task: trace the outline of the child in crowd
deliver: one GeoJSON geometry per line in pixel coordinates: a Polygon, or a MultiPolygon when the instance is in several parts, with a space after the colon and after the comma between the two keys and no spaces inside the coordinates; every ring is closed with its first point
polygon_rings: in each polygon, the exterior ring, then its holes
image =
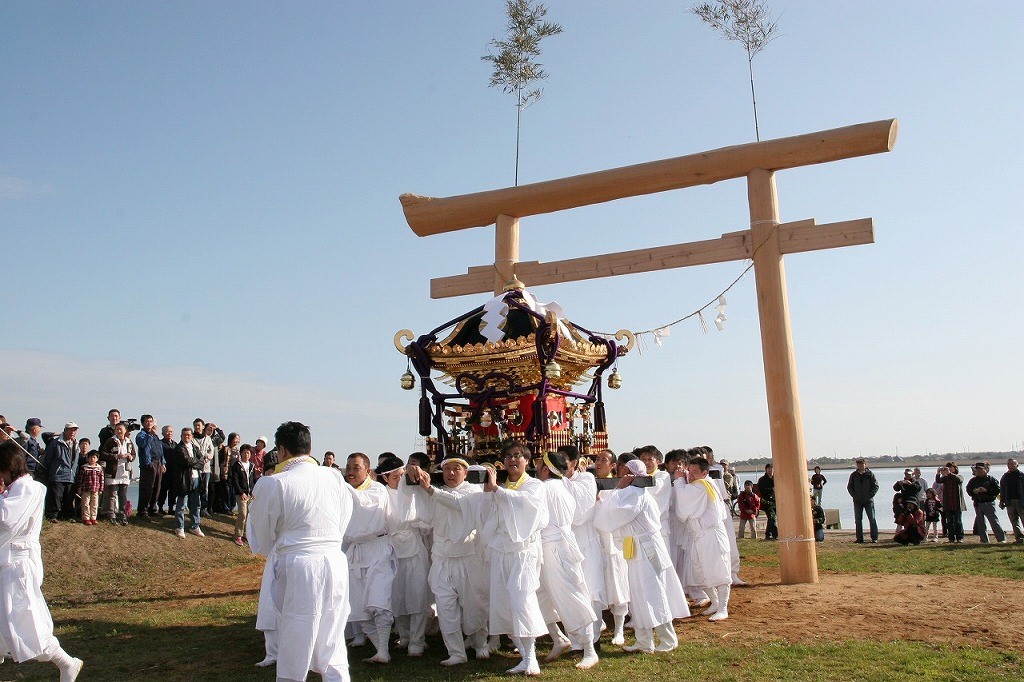
{"type": "Polygon", "coordinates": [[[925,514],[926,529],[928,540],[933,543],[937,542],[938,534],[938,525],[942,515],[942,505],[938,498],[935,489],[927,489],[923,510],[925,514]]]}
{"type": "Polygon", "coordinates": [[[815,542],[823,542],[825,538],[824,530],[825,522],[825,514],[823,509],[817,500],[813,492],[810,496],[811,503],[812,519],[813,523],[815,542]]]}
{"type": "Polygon", "coordinates": [[[100,494],[104,487],[104,468],[98,464],[98,454],[97,450],[91,450],[85,455],[86,463],[82,465],[79,471],[76,490],[81,500],[81,517],[84,525],[96,525],[100,494]]]}
{"type": "Polygon", "coordinates": [[[238,460],[232,462],[229,480],[233,495],[237,501],[237,513],[235,518],[234,537],[235,545],[244,546],[244,538],[248,507],[254,485],[259,476],[251,459],[253,447],[248,444],[243,444],[239,450],[238,460]]]}
{"type": "Polygon", "coordinates": [[[761,502],[760,498],[753,490],[753,482],[749,480],[744,482],[744,490],[738,495],[738,504],[740,512],[740,524],[738,534],[738,538],[744,538],[745,529],[745,525],[749,523],[751,534],[751,538],[756,540],[757,538],[755,521],[759,511],[761,502]]]}
{"type": "Polygon", "coordinates": [[[918,508],[916,500],[908,500],[905,505],[903,513],[898,517],[897,521],[899,528],[894,537],[894,541],[903,545],[912,544],[917,545],[926,538],[925,521],[925,513],[918,508]]]}
{"type": "MultiPolygon", "coordinates": [[[[79,472],[86,463],[88,454],[91,449],[91,442],[89,438],[85,437],[79,441],[79,450],[77,458],[77,465],[79,472]]],[[[83,509],[83,498],[76,494],[74,501],[74,514],[84,520],[83,509]]]]}

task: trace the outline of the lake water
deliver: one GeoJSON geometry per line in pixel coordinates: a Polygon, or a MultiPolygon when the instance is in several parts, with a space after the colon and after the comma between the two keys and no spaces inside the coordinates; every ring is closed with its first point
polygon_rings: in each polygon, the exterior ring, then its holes
{"type": "MultiPolygon", "coordinates": [[[[823,490],[822,501],[823,508],[839,509],[842,528],[851,530],[855,528],[852,500],[846,488],[852,469],[823,469],[822,474],[828,480],[823,490]]],[[[904,468],[872,468],[879,485],[879,490],[874,499],[878,529],[891,531],[895,529],[895,522],[892,512],[893,485],[904,477],[904,468]]],[[[968,497],[967,502],[967,510],[963,512],[963,524],[965,529],[969,534],[974,525],[975,515],[972,503],[968,497]]],[[[997,465],[992,463],[990,474],[998,481],[1007,470],[1005,463],[997,465]]],[[[930,483],[934,482],[937,466],[921,467],[924,480],[930,483]]],[[[1010,526],[1005,510],[997,509],[997,517],[1004,530],[1009,532],[1010,526]]],[[[960,473],[964,478],[965,487],[971,476],[970,468],[960,467],[960,473]]],[[[743,473],[738,475],[741,481],[747,480],[753,474],[743,473]]],[[[868,525],[866,517],[864,521],[865,533],[868,525]]],[[[813,474],[813,470],[808,472],[808,478],[813,474]]]]}
{"type": "MultiPolygon", "coordinates": [[[[846,487],[852,469],[824,469],[822,473],[828,481],[823,489],[822,508],[839,510],[842,529],[855,529],[852,499],[847,492],[846,487]]],[[[892,512],[893,485],[903,478],[904,468],[874,468],[873,471],[879,484],[879,491],[875,498],[876,519],[879,529],[891,531],[895,529],[895,521],[892,512]]],[[[968,508],[963,514],[964,529],[969,533],[973,527],[975,516],[973,506],[968,498],[967,504],[968,508]]],[[[1012,535],[1008,518],[1005,511],[997,507],[997,516],[1003,529],[1012,535]]],[[[1008,470],[1005,464],[992,464],[990,473],[997,481],[1008,470]]],[[[136,480],[129,487],[128,494],[134,509],[138,498],[138,485],[136,480]]],[[[923,479],[933,483],[937,467],[922,467],[923,479]]],[[[738,472],[739,484],[741,488],[744,480],[756,480],[759,475],[754,472],[738,472]]],[[[963,467],[960,470],[965,479],[965,484],[971,477],[970,470],[963,467]]],[[[808,471],[808,479],[814,471],[808,471]]],[[[865,531],[868,523],[865,518],[865,531]]]]}

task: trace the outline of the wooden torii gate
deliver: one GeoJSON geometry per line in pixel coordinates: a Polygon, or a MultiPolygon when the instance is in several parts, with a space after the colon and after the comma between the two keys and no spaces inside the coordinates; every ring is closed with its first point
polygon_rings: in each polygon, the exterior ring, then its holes
{"type": "Polygon", "coordinates": [[[891,151],[898,131],[896,118],[808,134],[722,148],[706,152],[532,184],[440,199],[403,193],[400,198],[408,224],[417,235],[424,236],[496,224],[495,264],[468,268],[468,274],[431,279],[431,298],[441,298],[493,291],[497,295],[514,276],[533,286],[753,258],[779,516],[781,581],[785,584],[816,583],[818,578],[806,474],[807,466],[783,259],[784,254],[873,243],[873,226],[871,218],[816,225],[814,219],[780,224],[775,171],[891,151]],[[519,218],[631,197],[742,177],[746,177],[751,228],[709,240],[552,262],[519,262],[519,218]]]}

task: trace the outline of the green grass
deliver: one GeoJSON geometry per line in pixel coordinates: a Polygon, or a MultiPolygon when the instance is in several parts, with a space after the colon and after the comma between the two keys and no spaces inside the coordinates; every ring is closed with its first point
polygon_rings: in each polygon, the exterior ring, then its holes
{"type": "MultiPolygon", "coordinates": [[[[825,543],[816,543],[819,570],[842,572],[935,575],[957,574],[962,575],[976,575],[1019,580],[1024,579],[1024,549],[1011,544],[981,544],[971,537],[963,544],[931,543],[906,547],[885,540],[876,545],[869,544],[859,545],[846,538],[826,538],[825,543]]],[[[778,566],[777,546],[774,542],[738,540],[744,563],[768,566],[778,566]]]]}
{"type": "MultiPolygon", "coordinates": [[[[259,564],[229,543],[227,524],[209,523],[208,532],[214,539],[176,545],[167,528],[137,527],[96,532],[71,527],[63,528],[60,540],[49,528],[44,537],[48,576],[44,585],[63,646],[87,662],[80,681],[270,682],[275,679],[273,669],[257,669],[252,665],[263,656],[262,635],[254,630],[259,564]],[[125,543],[109,547],[121,532],[125,543]],[[67,561],[78,554],[82,562],[67,561]]],[[[779,614],[778,629],[746,637],[735,631],[682,626],[680,648],[668,654],[631,656],[605,642],[600,665],[584,674],[574,668],[575,656],[542,666],[544,680],[632,681],[689,679],[742,680],[974,680],[1017,679],[1024,677],[1024,649],[1006,651],[981,645],[959,646],[902,640],[895,631],[890,641],[857,637],[855,629],[845,641],[815,640],[791,643],[784,640],[785,614],[779,614]]],[[[861,545],[832,537],[816,547],[821,570],[851,573],[962,574],[1017,579],[1024,577],[1024,551],[1011,545],[933,545],[905,548],[888,543],[861,545]]],[[[423,659],[410,659],[400,652],[389,667],[362,663],[372,652],[369,646],[349,652],[353,680],[499,680],[518,659],[507,648],[488,661],[476,661],[451,669],[437,665],[445,655],[439,638],[433,637],[423,659]]],[[[777,566],[777,543],[743,540],[740,545],[746,566],[777,566]]],[[[0,680],[55,680],[52,664],[0,665],[0,680]]],[[[908,627],[927,627],[927,622],[920,625],[908,618],[908,627]]],[[[549,645],[542,641],[538,647],[542,657],[549,645]]]]}

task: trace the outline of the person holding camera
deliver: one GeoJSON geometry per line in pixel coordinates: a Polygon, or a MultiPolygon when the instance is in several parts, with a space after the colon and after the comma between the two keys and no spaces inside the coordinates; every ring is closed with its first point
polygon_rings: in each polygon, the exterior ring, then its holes
{"type": "Polygon", "coordinates": [[[925,513],[919,508],[915,497],[906,501],[903,511],[897,519],[900,529],[894,536],[894,541],[905,546],[909,544],[918,545],[928,536],[925,525],[925,513]]]}

